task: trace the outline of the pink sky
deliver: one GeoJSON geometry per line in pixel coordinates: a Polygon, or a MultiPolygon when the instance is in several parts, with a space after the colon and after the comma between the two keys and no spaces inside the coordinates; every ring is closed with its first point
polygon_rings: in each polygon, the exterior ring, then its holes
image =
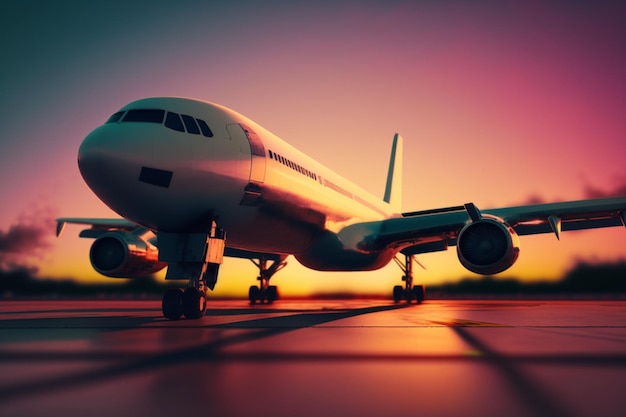
{"type": "MultiPolygon", "coordinates": [[[[526,203],[531,198],[547,201],[583,199],[589,187],[608,193],[625,188],[626,72],[624,6],[613,2],[573,3],[484,2],[467,6],[462,2],[324,2],[297,8],[286,2],[234,3],[219,8],[182,1],[178,3],[140,2],[113,2],[82,9],[63,5],[11,5],[0,20],[6,64],[1,71],[6,91],[0,99],[4,115],[0,130],[1,232],[38,211],[57,216],[114,216],[85,186],[76,167],[76,152],[84,136],[125,103],[143,97],[165,95],[194,97],[223,104],[245,114],[300,149],[376,195],[382,196],[390,143],[395,131],[405,138],[404,209],[408,211],[473,202],[480,208],[526,203]]],[[[519,262],[503,276],[558,277],[578,259],[608,261],[626,258],[626,232],[618,229],[568,233],[558,243],[553,236],[523,237],[519,262]]],[[[341,289],[388,291],[402,275],[395,265],[374,273],[327,274],[307,271],[294,260],[275,280],[285,292],[302,292],[341,289]]],[[[30,262],[39,267],[40,275],[99,279],[87,261],[90,241],[76,238],[80,228],[68,228],[60,239],[50,239],[47,250],[37,250],[30,262]]],[[[428,269],[418,273],[426,284],[471,275],[460,266],[453,251],[419,257],[428,269]]],[[[218,291],[246,292],[256,273],[251,262],[234,260],[223,265],[218,291]]]]}

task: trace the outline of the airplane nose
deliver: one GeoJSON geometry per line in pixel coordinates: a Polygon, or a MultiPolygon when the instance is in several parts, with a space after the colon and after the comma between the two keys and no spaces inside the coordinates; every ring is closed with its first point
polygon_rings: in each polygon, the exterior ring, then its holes
{"type": "Polygon", "coordinates": [[[103,176],[106,171],[105,168],[104,151],[101,145],[101,138],[102,134],[100,130],[96,129],[87,136],[80,145],[78,153],[78,164],[80,173],[87,184],[93,189],[93,184],[97,183],[99,178],[103,176]]]}
{"type": "Polygon", "coordinates": [[[107,206],[125,218],[153,229],[162,227],[173,228],[188,227],[175,222],[188,222],[190,218],[197,219],[197,214],[190,215],[181,201],[191,200],[188,184],[193,183],[195,179],[192,167],[189,163],[189,146],[177,136],[171,134],[160,125],[152,124],[120,124],[112,123],[101,126],[86,136],[78,150],[78,164],[81,175],[88,186],[107,206]]]}
{"type": "Polygon", "coordinates": [[[106,143],[106,139],[101,129],[96,129],[87,136],[80,145],[78,153],[78,164],[81,175],[90,188],[98,195],[100,195],[104,181],[109,176],[116,170],[115,164],[118,163],[118,156],[111,145],[106,143]]]}
{"type": "Polygon", "coordinates": [[[106,124],[96,129],[86,136],[79,148],[78,155],[78,166],[83,179],[97,196],[112,208],[125,199],[132,199],[136,191],[136,186],[143,163],[151,159],[153,148],[139,137],[129,135],[119,129],[115,130],[106,124]]]}
{"type": "Polygon", "coordinates": [[[108,207],[123,217],[154,230],[174,231],[179,230],[203,230],[216,212],[224,222],[237,218],[238,212],[224,207],[238,206],[250,180],[251,164],[249,151],[245,152],[247,138],[218,138],[188,131],[180,131],[165,124],[121,119],[123,121],[105,123],[87,135],[78,149],[78,164],[81,175],[88,186],[108,207]]]}

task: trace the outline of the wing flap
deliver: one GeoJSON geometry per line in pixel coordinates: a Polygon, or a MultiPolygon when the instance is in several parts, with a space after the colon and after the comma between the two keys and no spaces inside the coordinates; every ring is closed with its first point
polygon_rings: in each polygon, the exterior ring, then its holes
{"type": "MultiPolygon", "coordinates": [[[[601,228],[623,226],[621,219],[617,218],[599,218],[595,219],[569,220],[561,222],[561,231],[575,231],[596,228],[601,228]]],[[[543,222],[539,223],[524,223],[516,225],[514,228],[519,235],[529,235],[547,233],[553,232],[553,231],[549,222],[543,222]]]]}

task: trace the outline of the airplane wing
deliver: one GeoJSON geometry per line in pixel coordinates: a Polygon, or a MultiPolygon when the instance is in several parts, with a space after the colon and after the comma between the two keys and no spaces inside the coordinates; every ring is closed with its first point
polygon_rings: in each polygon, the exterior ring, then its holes
{"type": "Polygon", "coordinates": [[[66,224],[73,224],[90,225],[92,230],[120,230],[131,231],[141,227],[141,226],[122,218],[104,219],[106,218],[57,218],[56,220],[57,224],[56,235],[60,236],[64,229],[66,224]]]}
{"type": "MultiPolygon", "coordinates": [[[[57,238],[63,231],[66,224],[75,224],[91,226],[90,228],[82,231],[79,236],[86,238],[96,238],[105,232],[112,231],[119,231],[130,232],[139,229],[147,229],[123,218],[56,218],[57,228],[56,232],[57,238]]],[[[255,259],[265,259],[271,261],[277,261],[284,260],[285,256],[280,254],[247,251],[231,248],[226,246],[224,256],[232,258],[255,259]]],[[[158,248],[158,241],[153,242],[158,248]]]]}
{"type": "Polygon", "coordinates": [[[401,217],[370,223],[366,227],[360,226],[360,230],[367,230],[373,232],[364,237],[357,245],[359,249],[368,251],[392,248],[401,248],[402,253],[407,255],[446,250],[449,246],[456,245],[459,234],[467,225],[483,218],[493,218],[505,225],[510,227],[519,235],[546,233],[553,233],[560,239],[561,232],[593,228],[626,226],[626,197],[611,198],[497,208],[480,211],[471,203],[460,206],[406,213],[401,217]]]}

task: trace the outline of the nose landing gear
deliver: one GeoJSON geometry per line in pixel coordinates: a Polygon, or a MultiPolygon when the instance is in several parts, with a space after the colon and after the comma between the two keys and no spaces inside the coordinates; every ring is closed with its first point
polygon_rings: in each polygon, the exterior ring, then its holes
{"type": "Polygon", "coordinates": [[[182,304],[183,310],[183,315],[188,319],[197,319],[202,317],[206,311],[207,303],[207,298],[202,284],[201,287],[203,288],[189,287],[183,292],[182,304]]]}
{"type": "Polygon", "coordinates": [[[207,303],[207,298],[204,289],[193,287],[189,287],[184,290],[178,288],[167,290],[162,299],[162,311],[164,316],[170,320],[178,320],[183,316],[188,319],[197,319],[202,317],[206,311],[207,303]]]}
{"type": "Polygon", "coordinates": [[[206,291],[208,287],[211,291],[216,285],[219,268],[223,258],[225,247],[225,233],[213,222],[209,233],[178,234],[162,232],[157,233],[160,261],[168,262],[168,267],[166,279],[189,279],[189,286],[186,290],[176,289],[169,289],[164,295],[162,301],[162,312],[167,319],[176,320],[183,316],[188,319],[197,319],[202,317],[206,311],[207,303],[206,291]]]}

